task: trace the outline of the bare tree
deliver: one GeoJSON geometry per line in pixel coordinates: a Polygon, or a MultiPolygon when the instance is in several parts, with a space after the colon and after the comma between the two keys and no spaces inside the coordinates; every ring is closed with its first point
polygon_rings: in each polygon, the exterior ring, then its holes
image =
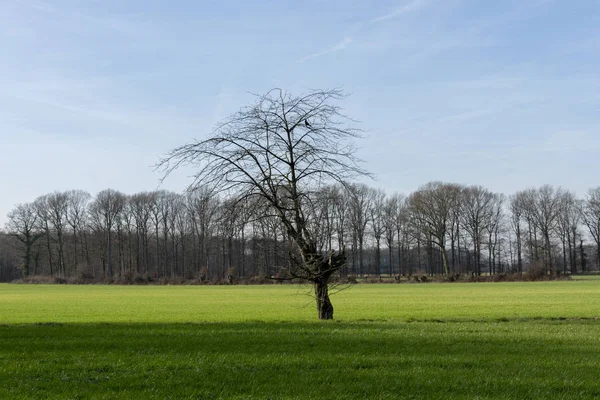
{"type": "Polygon", "coordinates": [[[155,272],[157,276],[161,276],[163,270],[161,266],[160,251],[160,235],[161,217],[161,213],[163,208],[164,198],[165,191],[155,191],[150,193],[150,208],[151,214],[152,224],[154,228],[155,250],[155,272]]]}
{"type": "Polygon", "coordinates": [[[39,229],[43,232],[45,240],[45,245],[47,253],[48,264],[50,275],[54,275],[54,250],[52,245],[55,239],[54,238],[53,230],[51,228],[51,208],[49,202],[49,195],[44,195],[39,197],[34,201],[33,205],[37,215],[37,221],[39,225],[39,229]]]}
{"type": "Polygon", "coordinates": [[[137,273],[148,273],[149,253],[150,229],[149,224],[151,213],[151,203],[152,201],[151,194],[147,192],[143,192],[130,196],[129,203],[130,210],[133,214],[135,222],[136,234],[136,269],[137,273]]]}
{"type": "Polygon", "coordinates": [[[83,239],[82,252],[86,261],[86,266],[89,267],[89,256],[87,248],[87,241],[85,229],[86,216],[87,212],[87,207],[91,197],[90,193],[80,190],[74,190],[67,192],[67,205],[66,220],[72,229],[74,244],[74,263],[76,267],[79,262],[77,248],[80,237],[83,239]]]}
{"type": "Polygon", "coordinates": [[[453,209],[457,206],[457,198],[459,191],[456,185],[439,182],[430,182],[409,196],[408,201],[409,208],[411,215],[416,221],[421,230],[438,248],[441,254],[444,274],[448,274],[448,263],[446,249],[446,238],[453,209]]]}
{"type": "Polygon", "coordinates": [[[66,275],[65,248],[65,233],[67,225],[68,196],[66,192],[54,192],[47,195],[47,199],[46,204],[50,223],[53,231],[56,235],[56,239],[58,254],[57,262],[58,274],[63,277],[66,275]]]}
{"type": "Polygon", "coordinates": [[[504,210],[503,206],[504,202],[504,195],[498,194],[493,194],[493,198],[491,206],[491,212],[489,215],[489,220],[486,226],[488,236],[487,240],[488,254],[488,267],[490,274],[495,274],[497,270],[496,268],[497,264],[496,263],[499,251],[501,233],[504,228],[504,210]]]}
{"type": "Polygon", "coordinates": [[[105,233],[107,273],[109,278],[113,278],[113,257],[112,253],[113,247],[113,237],[112,233],[118,218],[124,206],[126,197],[120,192],[110,189],[100,191],[90,206],[90,213],[99,226],[105,233]]]}
{"type": "Polygon", "coordinates": [[[358,264],[358,273],[363,275],[364,269],[364,244],[367,226],[369,222],[372,199],[370,188],[363,184],[348,185],[347,191],[348,195],[349,210],[350,216],[349,221],[352,229],[354,254],[353,255],[353,268],[358,264]]]}
{"type": "Polygon", "coordinates": [[[345,264],[345,256],[343,248],[326,254],[318,252],[314,232],[310,230],[307,215],[315,192],[325,185],[337,182],[345,183],[348,179],[364,173],[358,165],[354,153],[354,148],[349,140],[357,136],[357,131],[346,126],[347,118],[343,116],[335,102],[345,97],[340,90],[314,91],[302,96],[296,97],[277,88],[258,98],[256,103],[234,114],[216,128],[209,138],[179,147],[171,151],[159,164],[167,174],[187,163],[197,168],[193,187],[203,184],[213,186],[216,191],[239,201],[256,196],[263,198],[286,229],[287,234],[296,245],[298,256],[292,255],[293,265],[288,269],[291,276],[311,281],[314,285],[319,319],[333,319],[333,309],[329,296],[329,278],[345,264]]]}
{"type": "Polygon", "coordinates": [[[516,197],[518,198],[518,203],[525,221],[527,229],[526,239],[530,266],[539,261],[539,249],[540,247],[538,239],[538,231],[535,218],[536,198],[536,189],[527,189],[516,193],[516,197]]]}
{"type": "Polygon", "coordinates": [[[370,215],[370,222],[371,232],[375,241],[375,261],[373,273],[377,275],[381,275],[381,241],[384,235],[385,231],[384,209],[385,201],[385,192],[380,189],[371,189],[371,193],[372,203],[369,211],[370,215]]]}
{"type": "MultiPolygon", "coordinates": [[[[333,208],[335,231],[338,243],[337,244],[338,249],[342,249],[346,247],[346,243],[348,231],[347,227],[349,215],[349,204],[347,197],[347,193],[341,185],[333,185],[331,193],[333,208]]],[[[348,274],[347,262],[340,271],[343,274],[348,274]]]]}
{"type": "Polygon", "coordinates": [[[512,229],[515,234],[515,238],[517,257],[517,269],[519,273],[523,273],[522,245],[523,228],[521,224],[522,224],[523,215],[525,211],[523,206],[521,203],[521,199],[519,195],[511,195],[509,202],[510,218],[510,225],[512,229]]]}
{"type": "Polygon", "coordinates": [[[453,274],[461,270],[461,210],[463,198],[463,189],[465,188],[460,185],[455,185],[456,194],[455,195],[455,204],[452,210],[450,222],[450,227],[449,234],[451,254],[451,270],[453,274]]]}
{"type": "Polygon", "coordinates": [[[8,219],[6,227],[9,234],[15,237],[23,245],[22,266],[23,277],[29,276],[31,267],[31,260],[34,243],[43,235],[37,228],[37,222],[38,216],[33,205],[29,204],[18,204],[8,215],[8,219]]]}
{"type": "Polygon", "coordinates": [[[560,203],[556,226],[556,230],[561,241],[563,257],[563,273],[567,273],[567,265],[570,264],[570,269],[571,273],[576,272],[577,233],[580,222],[581,212],[581,206],[579,201],[572,192],[565,191],[560,194],[560,203]]]}
{"type": "MultiPolygon", "coordinates": [[[[210,245],[211,236],[215,227],[215,222],[217,218],[217,212],[220,206],[219,200],[209,189],[200,187],[190,193],[188,203],[189,211],[192,218],[192,223],[193,231],[198,238],[199,256],[194,260],[195,270],[198,271],[203,267],[210,268],[208,252],[210,245]]],[[[195,239],[192,245],[196,245],[195,239]]]]}
{"type": "Polygon", "coordinates": [[[393,249],[397,233],[396,226],[398,211],[403,198],[398,194],[394,194],[386,199],[382,209],[384,230],[385,234],[385,239],[388,250],[389,270],[391,276],[393,273],[393,249]]]}
{"type": "Polygon", "coordinates": [[[581,213],[583,221],[596,244],[597,260],[600,268],[600,186],[589,190],[586,198],[581,207],[581,213]]]}
{"type": "Polygon", "coordinates": [[[489,227],[493,214],[494,194],[488,190],[480,186],[472,186],[463,189],[461,208],[461,215],[462,223],[464,228],[470,236],[472,241],[475,266],[475,271],[477,275],[481,275],[481,247],[483,240],[483,234],[489,227]]]}
{"type": "Polygon", "coordinates": [[[405,265],[406,253],[410,246],[411,237],[415,235],[412,234],[412,225],[409,220],[409,212],[405,195],[398,194],[397,197],[398,206],[396,212],[395,227],[398,245],[397,247],[398,255],[398,271],[399,275],[403,275],[405,273],[412,274],[412,268],[410,263],[408,263],[408,267],[406,271],[405,265]]]}
{"type": "Polygon", "coordinates": [[[547,271],[552,269],[552,253],[551,236],[556,228],[557,220],[560,210],[562,194],[562,189],[557,189],[549,185],[544,185],[533,192],[533,203],[532,214],[534,223],[541,233],[543,240],[543,248],[545,268],[547,271]]]}
{"type": "Polygon", "coordinates": [[[185,198],[181,195],[174,192],[170,204],[171,210],[169,216],[169,229],[171,236],[172,257],[171,264],[172,265],[171,270],[172,278],[175,278],[177,275],[184,276],[183,269],[180,275],[180,264],[179,250],[180,246],[184,246],[184,238],[187,218],[186,220],[185,198]]]}

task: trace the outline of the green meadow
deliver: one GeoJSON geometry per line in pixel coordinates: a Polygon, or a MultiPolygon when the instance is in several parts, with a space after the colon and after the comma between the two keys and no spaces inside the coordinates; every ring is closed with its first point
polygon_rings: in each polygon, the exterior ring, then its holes
{"type": "Polygon", "coordinates": [[[41,398],[81,399],[86,398],[202,399],[221,398],[250,399],[475,398],[521,399],[526,398],[599,398],[600,390],[600,279],[527,283],[497,283],[354,285],[334,295],[335,321],[318,321],[309,287],[286,285],[256,286],[150,286],[0,285],[0,399],[41,398]]]}

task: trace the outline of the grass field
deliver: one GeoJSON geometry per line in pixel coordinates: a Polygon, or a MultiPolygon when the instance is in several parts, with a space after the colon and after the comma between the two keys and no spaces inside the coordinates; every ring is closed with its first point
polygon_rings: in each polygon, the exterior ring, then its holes
{"type": "Polygon", "coordinates": [[[333,296],[336,321],[318,322],[308,287],[288,286],[92,286],[0,285],[0,399],[37,398],[231,398],[312,399],[377,398],[600,398],[600,280],[587,279],[575,281],[526,283],[382,285],[356,285],[333,296]]]}

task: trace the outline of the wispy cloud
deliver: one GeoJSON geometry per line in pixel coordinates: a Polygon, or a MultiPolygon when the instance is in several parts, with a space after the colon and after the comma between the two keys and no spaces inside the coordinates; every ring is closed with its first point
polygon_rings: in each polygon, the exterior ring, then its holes
{"type": "Polygon", "coordinates": [[[100,16],[84,12],[79,9],[75,9],[61,8],[42,0],[36,0],[25,4],[32,9],[45,14],[49,14],[59,21],[76,21],[82,23],[80,26],[86,26],[89,28],[98,28],[107,31],[111,31],[123,35],[148,38],[153,32],[151,28],[134,19],[128,18],[109,16],[100,16]]]}
{"type": "Polygon", "coordinates": [[[429,0],[415,0],[403,5],[388,13],[372,19],[368,22],[372,23],[376,23],[395,18],[404,14],[411,12],[416,11],[425,7],[429,2],[429,0]]]}
{"type": "Polygon", "coordinates": [[[600,150],[600,140],[596,133],[596,129],[591,130],[566,130],[555,132],[547,137],[535,151],[541,153],[548,153],[571,154],[586,152],[594,152],[600,150]]]}
{"type": "Polygon", "coordinates": [[[168,129],[186,134],[193,132],[200,126],[205,126],[208,120],[206,115],[201,117],[188,115],[183,111],[166,107],[155,107],[148,105],[144,107],[124,101],[117,101],[118,86],[107,80],[95,80],[89,79],[79,80],[69,79],[46,81],[37,80],[28,82],[8,81],[0,80],[0,85],[5,89],[0,96],[0,117],[5,127],[9,125],[12,132],[40,130],[45,135],[56,135],[63,130],[68,131],[74,136],[97,138],[117,137],[123,135],[134,137],[144,136],[150,132],[159,132],[168,129]],[[26,118],[29,113],[36,116],[32,119],[26,118]]]}
{"type": "Polygon", "coordinates": [[[488,115],[492,114],[498,111],[496,108],[491,107],[485,108],[471,110],[457,113],[443,117],[439,121],[443,123],[448,122],[462,123],[481,118],[488,115]]]}
{"type": "Polygon", "coordinates": [[[352,38],[346,36],[345,38],[332,47],[312,54],[304,57],[296,62],[301,63],[311,59],[329,54],[342,50],[348,47],[352,41],[352,38]]]}
{"type": "MultiPolygon", "coordinates": [[[[421,9],[428,5],[429,0],[413,0],[386,14],[365,22],[360,22],[351,27],[348,33],[352,35],[357,34],[368,24],[373,24],[398,17],[405,14],[421,9]]],[[[301,63],[319,57],[333,53],[346,49],[353,41],[353,36],[347,35],[335,45],[331,47],[304,57],[296,62],[301,63]]]]}

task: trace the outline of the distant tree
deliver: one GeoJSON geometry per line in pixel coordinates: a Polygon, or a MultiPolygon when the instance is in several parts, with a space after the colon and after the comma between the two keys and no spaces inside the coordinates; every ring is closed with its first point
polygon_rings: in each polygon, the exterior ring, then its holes
{"type": "Polygon", "coordinates": [[[136,241],[136,272],[140,274],[147,274],[148,272],[150,238],[150,231],[151,203],[152,201],[151,194],[147,192],[144,192],[135,194],[128,199],[130,211],[133,215],[136,234],[135,233],[136,241]]]}
{"type": "Polygon", "coordinates": [[[375,241],[375,260],[373,273],[377,275],[381,275],[381,241],[385,232],[385,219],[384,215],[385,197],[385,192],[380,189],[371,189],[371,193],[372,203],[369,211],[370,217],[371,232],[375,241]]]}
{"type": "Polygon", "coordinates": [[[179,147],[171,151],[159,164],[167,174],[187,163],[197,168],[193,187],[207,184],[226,197],[241,201],[250,197],[260,197],[267,203],[272,214],[276,215],[289,237],[296,246],[297,255],[292,254],[292,264],[288,271],[291,276],[311,281],[314,285],[319,319],[333,319],[333,308],[329,296],[329,278],[345,264],[345,255],[343,249],[323,254],[318,251],[315,232],[311,231],[308,219],[314,196],[322,187],[336,182],[344,184],[349,178],[364,173],[358,165],[350,139],[357,137],[357,131],[346,126],[347,118],[343,116],[335,102],[345,97],[340,90],[316,91],[297,97],[277,89],[257,98],[256,103],[239,111],[217,126],[209,138],[179,147]]]}
{"type": "Polygon", "coordinates": [[[55,240],[54,232],[52,228],[51,218],[51,206],[49,202],[49,195],[44,195],[37,198],[36,199],[33,204],[37,217],[37,222],[40,230],[43,232],[45,245],[47,253],[48,266],[50,275],[53,275],[55,270],[54,265],[54,248],[53,244],[55,240]]]}
{"type": "Polygon", "coordinates": [[[484,232],[489,229],[494,212],[494,194],[488,190],[480,186],[471,186],[463,189],[462,193],[461,210],[461,218],[463,227],[470,236],[473,246],[473,251],[475,267],[475,271],[477,275],[481,275],[481,259],[482,245],[484,238],[484,232]]]}
{"type": "Polygon", "coordinates": [[[85,227],[87,216],[87,209],[91,196],[89,193],[81,190],[73,190],[66,193],[67,197],[67,211],[65,217],[67,222],[72,230],[74,245],[74,263],[76,267],[79,262],[77,247],[80,241],[83,243],[82,248],[82,253],[86,262],[86,266],[89,267],[90,260],[86,242],[87,242],[85,227]]]}
{"type": "Polygon", "coordinates": [[[572,192],[565,191],[560,194],[560,203],[556,226],[556,230],[561,241],[563,257],[563,273],[566,273],[568,264],[570,264],[570,269],[571,273],[576,272],[576,259],[578,228],[580,224],[581,216],[581,205],[579,201],[572,192]]]}
{"type": "MultiPolygon", "coordinates": [[[[386,244],[388,249],[389,269],[390,276],[393,272],[393,250],[396,236],[400,237],[397,233],[396,225],[399,209],[403,200],[402,195],[394,194],[386,199],[382,209],[383,224],[386,244]]],[[[400,258],[398,258],[398,259],[400,263],[400,258]]]]}
{"type": "Polygon", "coordinates": [[[521,203],[519,195],[512,195],[509,200],[510,222],[510,226],[515,235],[515,240],[517,256],[517,268],[518,272],[523,273],[522,243],[523,231],[522,221],[524,212],[525,212],[521,203]]]}
{"type": "Polygon", "coordinates": [[[449,233],[451,256],[451,270],[453,274],[460,270],[461,258],[461,253],[460,249],[461,243],[461,209],[464,198],[463,189],[465,188],[460,185],[456,185],[455,190],[457,191],[455,199],[456,201],[455,205],[452,210],[450,222],[450,228],[449,233]]]}
{"type": "Polygon", "coordinates": [[[6,226],[8,233],[16,238],[22,245],[22,271],[24,278],[30,275],[33,248],[34,244],[43,234],[38,228],[37,221],[38,217],[34,205],[29,204],[18,204],[8,215],[8,220],[6,226]]]}
{"type": "Polygon", "coordinates": [[[403,195],[397,195],[397,205],[395,222],[396,238],[397,236],[398,271],[399,275],[403,275],[405,273],[412,274],[412,268],[410,263],[405,264],[407,251],[410,246],[411,239],[414,235],[411,231],[413,225],[410,221],[410,216],[407,204],[406,197],[403,195]]]}
{"type": "Polygon", "coordinates": [[[150,208],[152,224],[154,229],[155,251],[154,257],[155,259],[155,272],[157,276],[164,276],[164,270],[161,266],[160,247],[160,243],[161,233],[160,229],[161,225],[164,205],[165,191],[155,191],[150,193],[150,208]]]}
{"type": "Polygon", "coordinates": [[[448,274],[448,260],[446,250],[446,238],[449,231],[450,222],[453,210],[457,205],[458,196],[460,192],[456,185],[439,182],[430,182],[409,196],[408,201],[408,205],[411,216],[415,221],[420,230],[430,239],[431,243],[435,244],[441,253],[443,270],[445,274],[448,274]]]}
{"type": "Polygon", "coordinates": [[[194,256],[195,271],[199,271],[200,269],[209,267],[209,253],[211,238],[216,227],[216,223],[220,206],[220,201],[211,190],[206,187],[199,186],[189,195],[188,204],[189,213],[192,220],[192,232],[197,237],[198,247],[198,256],[194,256]]]}
{"type": "Polygon", "coordinates": [[[544,262],[546,270],[552,270],[553,264],[551,237],[555,230],[557,223],[560,210],[562,194],[562,189],[557,189],[549,185],[544,185],[533,192],[533,208],[531,209],[534,223],[542,235],[543,243],[544,262]]]}
{"type": "Polygon", "coordinates": [[[0,229],[0,282],[9,282],[24,277],[23,264],[25,260],[23,258],[25,255],[25,250],[19,240],[15,236],[0,229]]]}
{"type": "MultiPolygon", "coordinates": [[[[588,229],[596,245],[598,266],[600,269],[600,187],[589,189],[586,199],[581,205],[581,214],[584,224],[588,229]]],[[[581,247],[582,261],[583,264],[583,247],[581,247]]]]}
{"type": "Polygon", "coordinates": [[[64,277],[66,274],[65,239],[65,235],[67,227],[67,214],[69,202],[68,195],[66,192],[54,192],[47,195],[47,203],[51,225],[52,229],[56,236],[57,252],[57,262],[58,274],[64,277]]]}
{"type": "Polygon", "coordinates": [[[500,237],[505,225],[504,205],[504,195],[500,194],[494,194],[491,206],[491,213],[489,216],[489,222],[486,227],[487,235],[488,259],[488,269],[491,274],[496,274],[496,263],[501,243],[500,237]]]}
{"type": "Polygon", "coordinates": [[[308,218],[308,219],[312,226],[309,228],[317,233],[317,241],[319,252],[328,251],[334,248],[335,224],[335,200],[336,192],[334,186],[328,186],[323,188],[320,192],[315,193],[315,197],[313,211],[315,214],[314,218],[308,218]]]}
{"type": "Polygon", "coordinates": [[[370,220],[370,211],[372,207],[372,192],[369,187],[363,184],[355,184],[347,186],[347,193],[349,208],[349,222],[352,230],[354,253],[353,257],[359,260],[353,259],[353,266],[356,270],[356,263],[358,266],[358,271],[354,271],[360,274],[364,274],[364,248],[365,238],[367,231],[367,227],[370,220]]]}
{"type": "Polygon", "coordinates": [[[110,189],[100,191],[90,205],[90,213],[93,219],[105,234],[105,241],[107,272],[108,278],[113,278],[114,274],[113,263],[113,230],[116,226],[119,215],[123,209],[126,199],[125,195],[120,192],[110,189]]]}
{"type": "Polygon", "coordinates": [[[169,230],[171,237],[172,256],[171,263],[171,270],[172,278],[185,275],[180,268],[180,248],[183,244],[184,237],[186,226],[186,218],[185,197],[174,192],[169,205],[171,210],[168,218],[169,230]]]}
{"type": "MultiPolygon", "coordinates": [[[[337,246],[338,249],[342,249],[346,248],[348,230],[349,232],[348,225],[349,211],[350,209],[347,194],[342,185],[337,184],[337,185],[332,186],[330,194],[332,201],[334,225],[335,233],[338,241],[337,246]]],[[[340,271],[342,273],[347,274],[347,262],[340,271]]]]}

